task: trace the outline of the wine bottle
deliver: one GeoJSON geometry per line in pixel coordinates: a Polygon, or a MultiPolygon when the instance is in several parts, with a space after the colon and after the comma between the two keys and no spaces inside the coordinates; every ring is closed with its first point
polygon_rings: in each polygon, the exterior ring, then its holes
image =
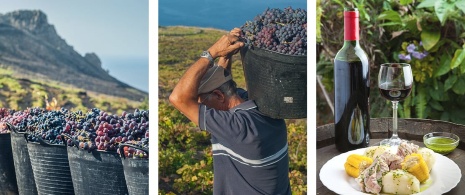
{"type": "Polygon", "coordinates": [[[344,45],[337,53],[334,60],[334,83],[335,95],[334,99],[335,111],[335,143],[336,147],[340,152],[344,152],[368,146],[370,137],[370,122],[369,105],[370,83],[370,70],[367,56],[364,50],[360,47],[359,40],[359,12],[356,8],[344,9],[344,45]]]}

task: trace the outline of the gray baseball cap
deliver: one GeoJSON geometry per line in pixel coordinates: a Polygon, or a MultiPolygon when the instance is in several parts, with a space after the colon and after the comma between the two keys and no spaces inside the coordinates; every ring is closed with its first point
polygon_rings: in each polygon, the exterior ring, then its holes
{"type": "Polygon", "coordinates": [[[217,65],[214,65],[210,68],[209,68],[201,80],[200,83],[197,94],[207,93],[212,91],[216,89],[222,85],[223,84],[232,79],[231,74],[228,74],[228,71],[222,67],[217,65]]]}

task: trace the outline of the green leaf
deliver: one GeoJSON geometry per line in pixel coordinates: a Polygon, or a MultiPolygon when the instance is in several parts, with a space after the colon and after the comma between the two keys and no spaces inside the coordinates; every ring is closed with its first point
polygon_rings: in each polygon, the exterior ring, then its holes
{"type": "Polygon", "coordinates": [[[435,6],[435,10],[436,14],[439,19],[441,23],[442,26],[443,24],[444,26],[445,22],[451,13],[454,12],[455,8],[454,10],[455,7],[453,2],[443,1],[437,1],[434,6],[435,6]]]}
{"type": "Polygon", "coordinates": [[[444,110],[443,106],[438,102],[433,100],[429,102],[429,105],[434,109],[440,111],[444,111],[444,110]]]}
{"type": "Polygon", "coordinates": [[[427,102],[426,97],[427,96],[426,91],[424,88],[420,88],[419,86],[418,91],[418,93],[414,100],[415,102],[415,107],[416,113],[418,118],[425,118],[425,114],[427,102]]]}
{"type": "Polygon", "coordinates": [[[446,40],[442,39],[439,40],[441,41],[437,41],[439,42],[435,44],[434,47],[427,51],[431,52],[429,53],[437,52],[441,46],[442,46],[447,43],[446,40]]]}
{"type": "MultiPolygon", "coordinates": [[[[431,7],[435,6],[435,2],[438,0],[426,0],[422,1],[416,8],[418,9],[419,8],[431,7]]],[[[440,0],[442,1],[444,0],[440,0]]]]}
{"type": "Polygon", "coordinates": [[[403,23],[401,22],[388,22],[384,23],[378,25],[380,26],[392,26],[399,25],[403,25],[403,23]]]}
{"type": "Polygon", "coordinates": [[[445,121],[449,121],[450,118],[449,113],[450,112],[443,112],[441,116],[440,120],[445,121]]]}
{"type": "Polygon", "coordinates": [[[462,74],[465,73],[465,61],[464,59],[460,65],[459,64],[460,68],[459,66],[460,69],[460,73],[462,74]]]}
{"type": "Polygon", "coordinates": [[[437,89],[431,89],[429,90],[429,94],[433,100],[440,101],[444,101],[444,84],[442,82],[438,82],[438,84],[436,85],[438,85],[437,89]]]}
{"type": "Polygon", "coordinates": [[[382,7],[383,9],[381,10],[392,10],[392,7],[389,2],[385,1],[383,1],[383,6],[382,7]]]}
{"type": "Polygon", "coordinates": [[[451,70],[450,61],[450,56],[446,54],[443,54],[441,57],[439,66],[440,67],[435,70],[434,77],[438,77],[443,75],[447,73],[451,70]]]}
{"type": "Polygon", "coordinates": [[[423,45],[424,48],[428,51],[432,48],[437,44],[441,37],[440,31],[431,31],[424,29],[421,34],[421,38],[423,45]]]}
{"type": "Polygon", "coordinates": [[[452,110],[450,115],[450,121],[455,123],[464,124],[465,122],[463,115],[463,114],[462,110],[452,110]]]}
{"type": "Polygon", "coordinates": [[[461,10],[465,13],[465,0],[459,0],[455,2],[455,6],[461,10]]]}
{"type": "Polygon", "coordinates": [[[400,0],[400,4],[403,5],[407,5],[411,3],[412,3],[413,0],[400,0]]]}
{"type": "Polygon", "coordinates": [[[452,88],[452,89],[456,94],[460,95],[464,95],[465,93],[465,79],[463,76],[459,78],[452,88]]]}
{"type": "Polygon", "coordinates": [[[416,18],[410,18],[407,20],[403,20],[404,25],[402,26],[404,26],[406,30],[403,31],[407,31],[413,34],[419,34],[420,32],[418,28],[417,21],[419,20],[416,18]]]}
{"type": "Polygon", "coordinates": [[[451,75],[453,76],[448,77],[445,82],[444,84],[444,88],[443,92],[445,92],[453,87],[453,86],[456,82],[458,78],[456,75],[451,75]]]}
{"type": "Polygon", "coordinates": [[[366,21],[370,21],[371,19],[369,15],[366,11],[365,7],[365,3],[362,1],[356,2],[358,1],[353,1],[353,2],[357,8],[359,12],[359,16],[361,19],[360,18],[361,22],[363,17],[366,21]]]}
{"type": "Polygon", "coordinates": [[[454,57],[452,58],[450,66],[451,66],[451,69],[453,69],[457,67],[461,64],[465,57],[465,50],[461,49],[457,49],[454,54],[454,57]]]}
{"type": "Polygon", "coordinates": [[[402,104],[398,104],[398,110],[397,111],[399,119],[400,118],[405,118],[403,106],[402,104]]]}
{"type": "Polygon", "coordinates": [[[411,118],[411,107],[410,107],[412,96],[409,96],[404,100],[403,105],[403,109],[404,117],[407,118],[411,118]]]}
{"type": "Polygon", "coordinates": [[[396,11],[390,10],[388,10],[383,12],[378,16],[377,20],[390,20],[388,21],[394,22],[401,23],[402,21],[400,16],[396,11]]]}

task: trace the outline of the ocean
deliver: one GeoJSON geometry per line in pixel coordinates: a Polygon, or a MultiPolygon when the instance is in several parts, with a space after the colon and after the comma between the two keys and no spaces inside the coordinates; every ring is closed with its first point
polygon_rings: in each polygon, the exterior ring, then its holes
{"type": "Polygon", "coordinates": [[[146,92],[150,91],[149,90],[149,65],[148,67],[149,62],[147,57],[101,57],[102,64],[102,68],[109,71],[109,74],[115,78],[131,86],[146,92]]]}
{"type": "MultiPolygon", "coordinates": [[[[230,30],[235,27],[240,27],[247,21],[253,20],[256,15],[260,14],[268,8],[278,8],[283,9],[290,6],[295,9],[299,8],[307,10],[307,1],[303,0],[275,0],[271,1],[259,0],[244,0],[228,1],[206,0],[189,1],[187,0],[158,0],[159,26],[174,26],[178,25],[187,26],[192,26],[230,30]]],[[[149,92],[149,69],[147,57],[111,57],[101,56],[102,68],[109,70],[110,75],[125,83],[143,91],[149,92]]]]}
{"type": "Polygon", "coordinates": [[[209,27],[227,30],[242,26],[245,22],[253,20],[255,16],[262,13],[268,8],[278,8],[283,9],[290,6],[295,9],[299,8],[307,10],[307,0],[274,0],[270,1],[262,0],[237,0],[233,1],[203,0],[192,1],[184,0],[159,0],[159,26],[172,26],[179,25],[188,26],[209,27]]]}

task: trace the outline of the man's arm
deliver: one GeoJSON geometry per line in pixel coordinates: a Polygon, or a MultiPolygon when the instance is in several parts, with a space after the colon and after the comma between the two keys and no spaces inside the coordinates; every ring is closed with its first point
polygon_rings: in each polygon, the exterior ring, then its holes
{"type": "MultiPolygon", "coordinates": [[[[198,126],[199,116],[199,108],[197,91],[199,86],[200,81],[207,70],[210,62],[205,58],[201,58],[189,67],[173,90],[169,98],[170,101],[174,106],[177,109],[198,126]]],[[[238,41],[238,37],[231,33],[227,35],[223,35],[215,44],[208,49],[208,50],[214,59],[218,57],[225,56],[236,53],[244,44],[238,41]]]]}

